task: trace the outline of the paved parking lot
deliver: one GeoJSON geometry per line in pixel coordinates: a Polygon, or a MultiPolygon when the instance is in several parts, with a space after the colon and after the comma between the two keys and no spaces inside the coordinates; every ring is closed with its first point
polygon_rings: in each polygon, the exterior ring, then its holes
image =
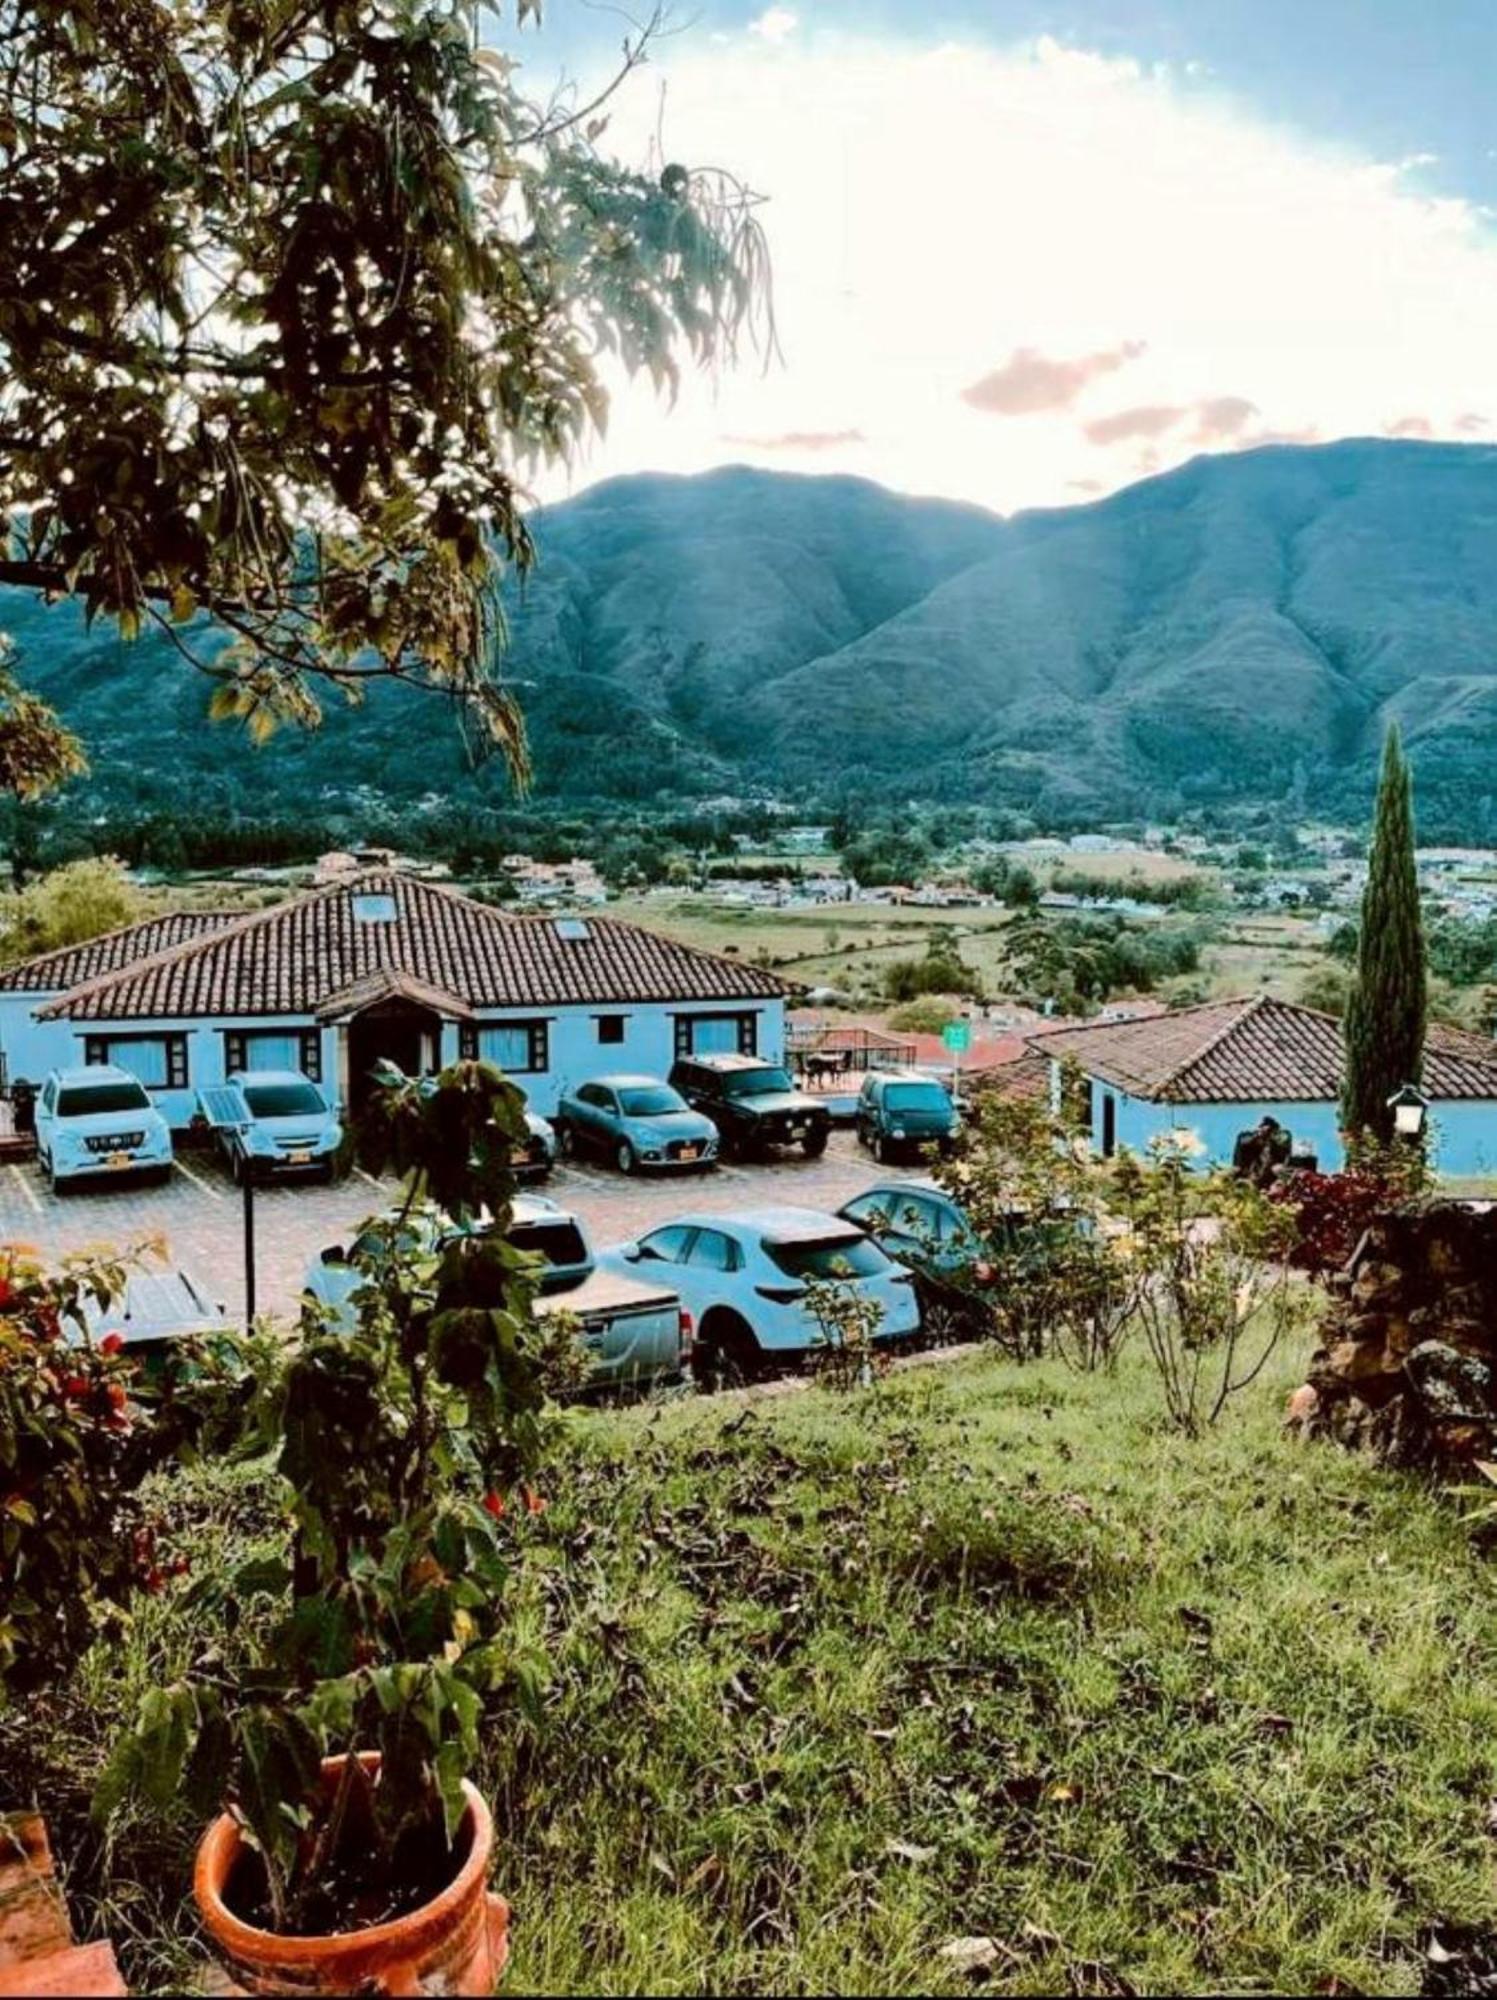
{"type": "MultiPolygon", "coordinates": [[[[33,1243],[48,1257],[93,1244],[121,1248],[160,1236],[172,1262],[185,1269],[236,1318],[245,1303],[242,1197],[212,1156],[194,1155],[181,1159],[168,1184],[89,1187],[54,1198],[34,1164],[0,1166],[0,1240],[33,1243]]],[[[847,1131],[834,1131],[827,1154],[813,1162],[793,1154],[771,1164],[725,1165],[702,1177],[625,1178],[602,1166],[560,1166],[541,1191],[580,1214],[597,1246],[618,1242],[690,1210],[716,1211],[783,1202],[831,1210],[885,1173],[847,1131]]],[[[325,1245],[347,1241],[361,1219],[387,1205],[395,1190],[357,1171],[340,1185],[280,1184],[254,1193],[258,1309],[282,1314],[294,1310],[307,1264],[325,1245]]]]}

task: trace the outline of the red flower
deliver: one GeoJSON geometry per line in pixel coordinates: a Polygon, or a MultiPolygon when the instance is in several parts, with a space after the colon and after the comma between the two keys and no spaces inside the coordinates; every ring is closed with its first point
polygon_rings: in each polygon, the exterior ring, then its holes
{"type": "Polygon", "coordinates": [[[486,1512],[496,1520],[501,1519],[506,1511],[505,1503],[501,1495],[495,1491],[489,1491],[484,1497],[482,1504],[486,1512]]]}
{"type": "Polygon", "coordinates": [[[78,1398],[87,1394],[90,1385],[85,1377],[78,1375],[73,1375],[66,1378],[63,1383],[63,1393],[66,1398],[78,1398]]]}
{"type": "Polygon", "coordinates": [[[533,1516],[538,1515],[545,1511],[547,1503],[544,1497],[538,1494],[529,1486],[525,1486],[522,1490],[527,1512],[533,1516]]]}
{"type": "Polygon", "coordinates": [[[0,1311],[9,1306],[14,1296],[14,1288],[9,1275],[0,1276],[0,1311]]]}
{"type": "Polygon", "coordinates": [[[125,1344],[123,1334],[118,1331],[112,1331],[104,1335],[100,1343],[100,1350],[104,1355],[111,1356],[119,1353],[125,1344]]]}
{"type": "Polygon", "coordinates": [[[121,1383],[112,1382],[107,1385],[106,1393],[112,1410],[117,1412],[124,1409],[128,1400],[126,1391],[121,1383]]]}

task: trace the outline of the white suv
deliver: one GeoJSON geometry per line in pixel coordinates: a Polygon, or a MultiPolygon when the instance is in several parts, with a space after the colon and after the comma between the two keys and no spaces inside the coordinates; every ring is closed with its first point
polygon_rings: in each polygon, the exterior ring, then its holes
{"type": "Polygon", "coordinates": [[[35,1105],[38,1157],[55,1194],[68,1182],[92,1175],[117,1175],[129,1172],[151,1172],[164,1179],[172,1170],[173,1150],[169,1126],[136,1076],[114,1066],[98,1064],[51,1071],[35,1105]]]}

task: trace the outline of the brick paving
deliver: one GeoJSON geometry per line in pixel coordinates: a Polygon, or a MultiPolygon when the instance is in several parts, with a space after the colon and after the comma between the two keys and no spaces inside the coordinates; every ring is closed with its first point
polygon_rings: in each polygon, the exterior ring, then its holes
{"type": "MultiPolygon", "coordinates": [[[[95,1244],[121,1248],[160,1236],[169,1256],[236,1319],[244,1310],[242,1197],[210,1154],[183,1156],[167,1185],[90,1185],[54,1198],[34,1162],[0,1164],[0,1241],[33,1243],[47,1258],[95,1244]]],[[[834,1131],[827,1153],[815,1162],[794,1154],[764,1165],[726,1165],[705,1176],[624,1178],[603,1165],[560,1166],[541,1191],[580,1214],[597,1247],[633,1236],[685,1212],[729,1210],[778,1202],[831,1210],[886,1174],[847,1131],[834,1131]]],[[[262,1312],[293,1312],[307,1264],[325,1245],[347,1241],[361,1219],[387,1205],[395,1190],[356,1172],[339,1185],[287,1183],[255,1190],[257,1301],[262,1312]]]]}

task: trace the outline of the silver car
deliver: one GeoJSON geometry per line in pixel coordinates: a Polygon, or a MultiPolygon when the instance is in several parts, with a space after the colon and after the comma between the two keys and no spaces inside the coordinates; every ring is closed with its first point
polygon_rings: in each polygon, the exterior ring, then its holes
{"type": "Polygon", "coordinates": [[[575,1157],[587,1152],[603,1155],[627,1175],[641,1168],[703,1172],[716,1164],[719,1144],[718,1129],[711,1119],[690,1107],[677,1090],[659,1079],[640,1075],[618,1075],[592,1079],[562,1098],[556,1120],[563,1149],[575,1157]]]}

